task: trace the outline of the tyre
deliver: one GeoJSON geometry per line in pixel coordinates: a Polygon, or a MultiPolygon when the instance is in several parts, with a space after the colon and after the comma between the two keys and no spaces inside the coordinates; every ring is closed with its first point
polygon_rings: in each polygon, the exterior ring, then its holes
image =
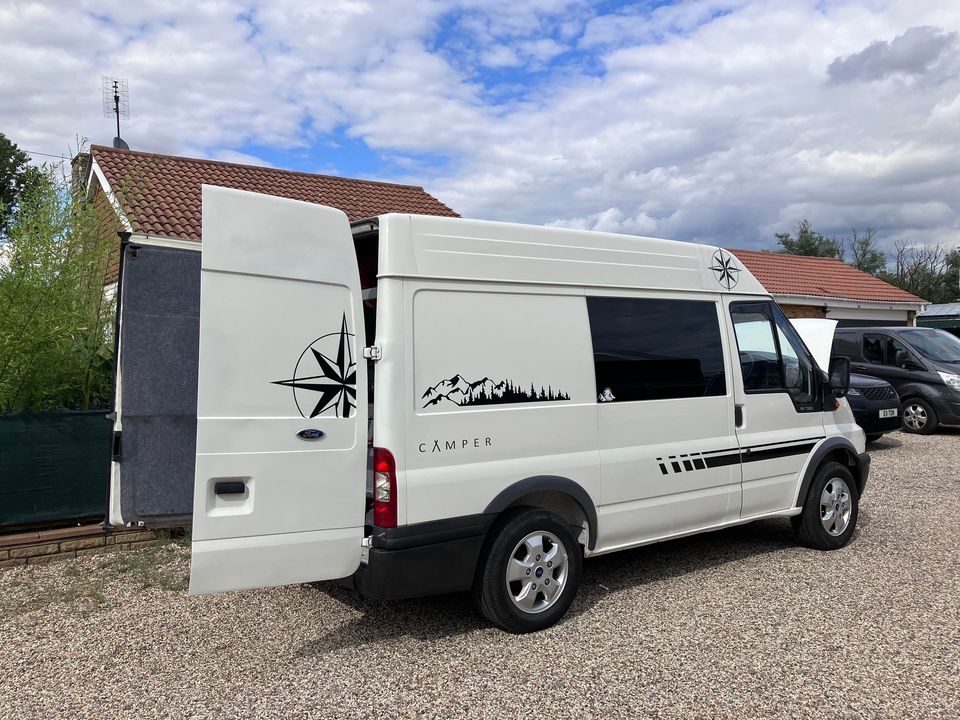
{"type": "Polygon", "coordinates": [[[883,437],[883,433],[875,433],[873,434],[866,434],[865,437],[866,442],[870,442],[871,443],[876,441],[883,437]]]}
{"type": "Polygon", "coordinates": [[[902,429],[907,432],[918,434],[929,434],[934,432],[939,424],[937,416],[931,405],[922,399],[912,398],[903,402],[901,407],[902,429]]]}
{"type": "Polygon", "coordinates": [[[567,523],[557,516],[545,510],[528,509],[506,516],[493,535],[479,565],[473,591],[474,599],[480,611],[491,623],[511,633],[527,633],[544,629],[556,623],[568,610],[577,592],[582,564],[582,551],[567,523]]]}
{"type": "Polygon", "coordinates": [[[800,543],[811,548],[823,550],[833,550],[846,546],[853,534],[858,516],[858,493],[856,484],[849,469],[840,463],[830,462],[820,467],[811,484],[800,515],[792,519],[794,528],[800,543]]]}

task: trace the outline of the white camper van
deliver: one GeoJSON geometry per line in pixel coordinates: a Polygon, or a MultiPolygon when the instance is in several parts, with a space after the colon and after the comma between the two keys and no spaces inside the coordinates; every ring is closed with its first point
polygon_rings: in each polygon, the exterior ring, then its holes
{"type": "Polygon", "coordinates": [[[395,213],[352,225],[338,209],[204,185],[198,409],[191,592],[201,593],[342,578],[367,597],[386,599],[471,590],[487,619],[510,632],[545,629],[565,614],[576,594],[583,558],[763,518],[790,517],[802,544],[821,549],[840,548],[851,539],[870,465],[863,438],[843,397],[850,368],[839,358],[824,372],[764,288],[730,253],[716,247],[612,234],[395,213]]]}

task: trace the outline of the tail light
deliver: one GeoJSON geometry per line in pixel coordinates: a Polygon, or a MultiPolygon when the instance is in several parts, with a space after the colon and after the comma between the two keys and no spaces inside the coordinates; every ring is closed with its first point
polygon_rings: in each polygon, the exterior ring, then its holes
{"type": "Polygon", "coordinates": [[[374,475],[373,480],[373,501],[374,525],[385,528],[393,528],[397,526],[397,496],[396,467],[394,457],[388,449],[374,447],[373,454],[374,475]]]}

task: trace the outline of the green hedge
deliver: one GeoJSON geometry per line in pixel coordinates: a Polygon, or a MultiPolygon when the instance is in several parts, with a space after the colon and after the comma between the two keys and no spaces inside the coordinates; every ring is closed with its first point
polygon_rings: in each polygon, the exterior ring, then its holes
{"type": "Polygon", "coordinates": [[[103,518],[110,470],[110,435],[112,427],[106,416],[107,410],[10,415],[0,415],[0,529],[40,524],[52,524],[85,518],[103,518]]]}

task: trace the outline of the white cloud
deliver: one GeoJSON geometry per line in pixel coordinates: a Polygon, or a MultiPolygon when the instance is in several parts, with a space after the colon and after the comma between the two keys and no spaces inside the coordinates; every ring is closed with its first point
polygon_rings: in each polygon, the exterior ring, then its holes
{"type": "Polygon", "coordinates": [[[114,130],[100,108],[100,73],[114,74],[130,80],[132,115],[123,132],[134,148],[256,162],[243,148],[331,147],[334,130],[361,141],[404,174],[391,179],[422,184],[464,215],[665,236],[743,246],[772,245],[772,232],[788,229],[805,216],[824,232],[849,232],[850,227],[876,226],[886,242],[906,236],[957,244],[960,229],[960,5],[932,0],[685,0],[650,10],[628,9],[600,16],[587,0],[331,0],[327,2],[221,0],[216,3],[89,1],[75,4],[17,3],[0,7],[0,67],[15,69],[0,75],[0,130],[29,150],[61,152],[80,134],[108,144],[114,130]],[[508,87],[488,85],[490,69],[526,79],[508,87]]]}

